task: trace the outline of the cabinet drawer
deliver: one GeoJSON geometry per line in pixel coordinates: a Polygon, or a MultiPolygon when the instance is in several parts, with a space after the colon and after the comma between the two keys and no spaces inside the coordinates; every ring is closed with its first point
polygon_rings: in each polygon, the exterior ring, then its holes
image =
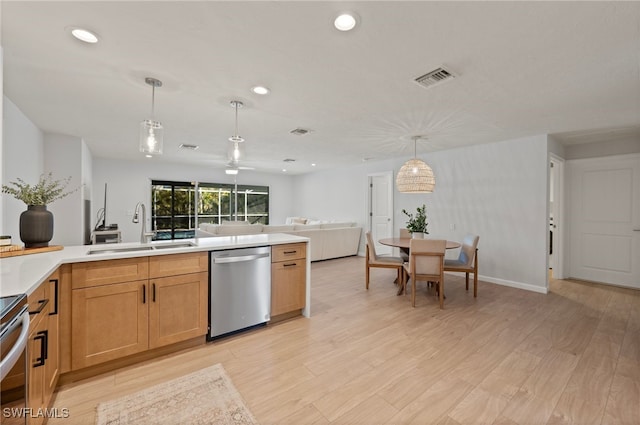
{"type": "Polygon", "coordinates": [[[202,272],[208,271],[208,252],[199,252],[197,253],[175,254],[149,257],[149,274],[151,278],[163,277],[202,272]]]}
{"type": "Polygon", "coordinates": [[[272,246],[272,262],[277,262],[298,259],[302,259],[306,258],[306,243],[295,243],[297,244],[276,245],[272,246]]]}
{"type": "Polygon", "coordinates": [[[72,264],[72,289],[99,286],[107,284],[118,283],[147,279],[149,274],[148,257],[135,258],[78,263],[72,264]]]}

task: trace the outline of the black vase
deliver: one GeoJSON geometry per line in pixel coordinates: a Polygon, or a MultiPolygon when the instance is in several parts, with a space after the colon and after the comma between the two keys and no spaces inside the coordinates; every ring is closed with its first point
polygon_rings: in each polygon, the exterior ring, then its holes
{"type": "Polygon", "coordinates": [[[53,214],[47,210],[46,205],[29,205],[27,211],[24,211],[20,216],[19,231],[20,229],[20,238],[24,243],[26,248],[47,247],[49,242],[53,236],[53,214]]]}

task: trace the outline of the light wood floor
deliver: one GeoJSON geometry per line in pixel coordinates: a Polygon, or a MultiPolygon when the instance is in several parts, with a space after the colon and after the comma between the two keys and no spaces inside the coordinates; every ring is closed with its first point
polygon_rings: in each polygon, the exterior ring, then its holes
{"type": "Polygon", "coordinates": [[[545,295],[479,282],[478,299],[464,291],[464,279],[447,274],[445,310],[439,310],[436,297],[420,284],[416,308],[411,308],[410,297],[396,295],[393,270],[373,269],[370,290],[364,290],[364,258],[354,257],[312,264],[312,319],[299,318],[63,387],[57,393],[54,407],[71,409],[69,419],[51,420],[51,424],[93,424],[96,404],[220,362],[261,424],[502,424],[630,424],[640,424],[640,291],[569,281],[552,281],[551,293],[545,295]]]}

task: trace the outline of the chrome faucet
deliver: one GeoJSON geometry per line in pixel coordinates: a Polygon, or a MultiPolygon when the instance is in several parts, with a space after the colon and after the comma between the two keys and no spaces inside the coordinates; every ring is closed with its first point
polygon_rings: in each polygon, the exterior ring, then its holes
{"type": "Polygon", "coordinates": [[[144,244],[151,242],[152,237],[155,236],[155,232],[146,232],[146,210],[145,206],[142,202],[138,202],[135,208],[134,215],[132,221],[134,223],[139,223],[139,210],[141,206],[142,212],[142,220],[141,235],[140,242],[144,244]]]}

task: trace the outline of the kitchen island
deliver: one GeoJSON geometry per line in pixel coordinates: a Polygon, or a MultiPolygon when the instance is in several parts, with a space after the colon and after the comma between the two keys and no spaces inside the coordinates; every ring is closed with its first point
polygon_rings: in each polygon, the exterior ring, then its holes
{"type": "MultiPolygon", "coordinates": [[[[285,234],[264,234],[189,239],[179,240],[192,245],[186,246],[146,250],[125,250],[129,248],[135,249],[141,247],[160,247],[174,245],[178,241],[168,242],[159,241],[147,244],[135,243],[127,243],[111,244],[107,246],[83,245],[66,247],[62,250],[45,253],[26,255],[0,259],[0,296],[7,296],[23,293],[30,295],[46,280],[48,276],[64,264],[163,255],[193,252],[212,251],[240,248],[281,245],[295,243],[309,243],[309,238],[285,234]],[[93,250],[104,250],[106,253],[92,254],[87,254],[93,250]]],[[[304,316],[310,317],[310,261],[308,256],[307,261],[306,292],[306,305],[302,312],[304,316]]]]}
{"type": "Polygon", "coordinates": [[[69,246],[62,250],[0,259],[0,297],[22,293],[28,294],[29,310],[35,312],[29,334],[29,363],[33,365],[27,374],[31,390],[29,408],[36,409],[48,406],[58,381],[68,383],[181,350],[205,344],[208,327],[210,260],[210,252],[257,247],[271,247],[271,316],[268,323],[300,316],[310,317],[310,263],[308,238],[285,234],[261,234],[142,243],[126,243],[103,245],[69,246]],[[38,369],[38,361],[46,367],[38,369]]]}

